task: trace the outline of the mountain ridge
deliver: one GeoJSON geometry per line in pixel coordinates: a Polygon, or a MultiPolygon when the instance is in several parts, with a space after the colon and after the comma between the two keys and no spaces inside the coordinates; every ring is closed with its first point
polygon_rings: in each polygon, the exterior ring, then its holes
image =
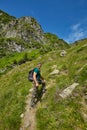
{"type": "Polygon", "coordinates": [[[35,48],[34,49],[38,47],[38,48],[42,48],[43,46],[47,44],[49,46],[51,46],[51,42],[52,44],[52,48],[53,46],[55,50],[56,48],[56,47],[60,49],[62,49],[62,46],[66,48],[70,46],[64,41],[65,40],[60,39],[55,35],[50,33],[50,36],[49,33],[44,33],[44,32],[41,26],[37,21],[35,18],[31,17],[26,17],[16,18],[12,16],[11,16],[6,13],[2,11],[0,11],[1,13],[0,17],[1,21],[0,20],[1,25],[0,40],[0,53],[3,53],[1,57],[10,53],[17,52],[21,52],[27,49],[31,49],[35,48]],[[48,40],[47,35],[49,35],[49,39],[48,40]],[[3,51],[1,50],[2,48],[3,50],[3,51]],[[61,47],[59,46],[61,45],[61,47]],[[60,43],[61,41],[61,44],[60,43]],[[17,49],[18,48],[20,49],[17,49]]]}

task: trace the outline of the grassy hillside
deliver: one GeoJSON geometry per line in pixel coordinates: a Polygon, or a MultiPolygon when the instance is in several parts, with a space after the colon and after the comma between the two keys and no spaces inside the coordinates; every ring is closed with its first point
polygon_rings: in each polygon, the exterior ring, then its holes
{"type": "MultiPolygon", "coordinates": [[[[46,130],[44,129],[51,130],[86,130],[87,128],[87,87],[87,56],[86,52],[87,48],[86,44],[81,44],[76,47],[72,47],[68,52],[66,57],[61,57],[63,58],[57,57],[59,56],[58,53],[52,53],[56,55],[53,55],[51,54],[53,60],[52,60],[50,64],[48,60],[48,62],[46,68],[49,68],[50,70],[51,71],[53,64],[57,65],[58,70],[60,70],[60,71],[59,75],[55,75],[49,79],[49,84],[51,84],[51,88],[50,89],[47,93],[42,103],[42,107],[38,109],[37,114],[37,130],[46,130]],[[65,99],[62,99],[59,95],[63,89],[69,86],[74,82],[78,82],[79,84],[79,85],[74,91],[71,96],[65,99]]],[[[47,70],[46,71],[47,73],[47,70]]]]}
{"type": "Polygon", "coordinates": [[[69,46],[66,42],[65,44],[63,40],[63,43],[62,40],[58,39],[60,40],[57,41],[58,43],[55,43],[55,38],[54,41],[53,39],[54,43],[43,44],[43,45],[37,43],[37,42],[30,45],[31,44],[26,44],[25,42],[24,44],[22,40],[11,38],[1,38],[0,40],[0,44],[2,44],[2,46],[0,46],[1,50],[0,48],[0,59],[1,57],[0,62],[1,60],[0,65],[0,76],[7,72],[18,65],[20,65],[26,62],[27,61],[32,61],[32,60],[37,58],[41,55],[44,55],[53,50],[60,50],[60,49],[62,50],[66,48],[70,48],[70,44],[69,46]],[[14,51],[14,47],[12,43],[11,42],[11,46],[9,48],[6,42],[7,41],[13,42],[11,41],[15,40],[14,41],[16,40],[16,43],[21,45],[24,46],[25,43],[26,48],[26,51],[20,52],[16,52],[14,51]],[[56,46],[54,45],[56,44],[56,46]],[[60,45],[61,43],[61,47],[60,45]],[[34,47],[35,45],[35,49],[34,47]]]}
{"type": "Polygon", "coordinates": [[[46,94],[41,103],[41,107],[39,108],[38,108],[36,116],[37,122],[37,130],[86,130],[87,128],[87,108],[86,110],[87,104],[87,98],[85,98],[87,93],[87,52],[86,54],[87,46],[86,41],[74,46],[74,45],[69,49],[66,50],[67,52],[66,56],[62,57],[60,55],[60,49],[58,52],[57,50],[51,51],[45,55],[42,55],[32,61],[29,61],[24,64],[16,66],[16,67],[7,73],[0,77],[0,130],[19,130],[20,126],[21,117],[20,116],[23,112],[25,109],[25,103],[26,97],[29,92],[29,90],[32,86],[32,84],[27,80],[28,71],[35,66],[38,62],[42,62],[43,63],[42,70],[42,74],[45,78],[47,82],[47,86],[49,86],[49,88],[46,94]],[[79,84],[70,96],[65,99],[62,99],[59,95],[62,91],[64,89],[69,86],[74,82],[78,82],[79,84]],[[56,75],[50,75],[50,74],[55,68],[59,70],[59,73],[56,75]]]}
{"type": "Polygon", "coordinates": [[[58,38],[58,36],[54,34],[49,33],[45,33],[45,36],[48,40],[49,47],[50,45],[52,48],[61,49],[69,48],[70,46],[70,45],[66,43],[63,39],[58,38]]]}

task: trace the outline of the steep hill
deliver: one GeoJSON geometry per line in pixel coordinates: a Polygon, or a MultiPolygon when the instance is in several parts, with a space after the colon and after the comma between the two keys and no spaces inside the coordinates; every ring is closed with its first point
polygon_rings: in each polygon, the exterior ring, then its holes
{"type": "Polygon", "coordinates": [[[87,52],[86,54],[87,48],[87,40],[82,40],[76,45],[72,45],[72,47],[65,50],[67,52],[65,56],[60,56],[61,50],[53,50],[49,52],[44,55],[38,55],[38,58],[36,58],[32,61],[27,62],[24,64],[16,66],[16,67],[7,73],[0,77],[0,130],[18,130],[20,129],[21,119],[20,115],[25,112],[25,106],[26,98],[32,85],[27,79],[28,71],[29,70],[36,66],[37,62],[41,62],[43,63],[42,70],[42,74],[45,78],[47,82],[47,91],[42,100],[39,107],[37,108],[36,109],[36,129],[34,130],[86,130],[87,128],[87,52]],[[73,90],[71,94],[70,91],[63,91],[67,88],[69,87],[76,84],[78,84],[78,86],[74,86],[72,90],[73,90]]]}
{"type": "Polygon", "coordinates": [[[32,48],[33,49],[41,48],[45,48],[49,46],[50,46],[50,49],[53,49],[53,45],[56,48],[60,48],[60,44],[61,44],[61,48],[65,48],[70,46],[62,40],[57,37],[58,36],[53,37],[53,34],[50,34],[48,39],[47,35],[49,34],[44,33],[44,32],[41,26],[36,20],[35,18],[31,17],[25,17],[17,18],[13,17],[2,11],[0,11],[0,27],[1,25],[0,32],[0,57],[1,57],[5,56],[14,52],[20,52],[28,50],[32,48]],[[52,45],[50,44],[51,42],[52,44],[52,45]]]}

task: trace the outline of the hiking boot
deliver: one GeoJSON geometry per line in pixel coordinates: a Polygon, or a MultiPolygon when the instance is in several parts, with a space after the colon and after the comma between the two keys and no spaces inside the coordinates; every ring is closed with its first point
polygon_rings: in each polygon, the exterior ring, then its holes
{"type": "Polygon", "coordinates": [[[48,89],[43,89],[42,91],[44,94],[47,90],[48,89]]]}
{"type": "Polygon", "coordinates": [[[35,104],[35,99],[32,99],[30,105],[30,107],[34,108],[35,104]]]}
{"type": "Polygon", "coordinates": [[[35,103],[33,103],[29,105],[31,106],[29,107],[34,108],[35,107],[35,103]]]}

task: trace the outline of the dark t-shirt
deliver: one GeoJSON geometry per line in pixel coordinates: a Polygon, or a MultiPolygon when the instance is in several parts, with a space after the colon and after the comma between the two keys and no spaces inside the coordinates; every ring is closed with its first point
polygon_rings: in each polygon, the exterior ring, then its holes
{"type": "Polygon", "coordinates": [[[41,78],[40,71],[38,68],[34,68],[34,72],[37,74],[36,77],[38,81],[42,80],[39,78],[41,78]]]}

